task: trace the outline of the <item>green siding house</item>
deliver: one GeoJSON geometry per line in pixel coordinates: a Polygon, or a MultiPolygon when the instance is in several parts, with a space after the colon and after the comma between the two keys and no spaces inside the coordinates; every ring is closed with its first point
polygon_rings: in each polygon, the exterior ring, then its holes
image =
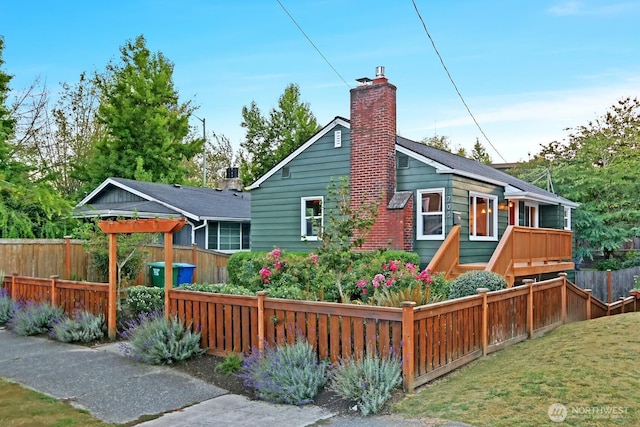
{"type": "MultiPolygon", "coordinates": [[[[456,266],[475,264],[485,266],[491,259],[507,231],[529,229],[544,230],[566,230],[570,241],[571,211],[577,204],[491,167],[469,159],[397,136],[396,129],[396,87],[390,84],[380,66],[374,79],[359,79],[360,85],[351,90],[351,119],[336,117],[309,140],[249,187],[251,191],[251,248],[255,251],[267,251],[276,247],[292,251],[312,251],[318,244],[318,232],[313,225],[323,221],[328,185],[344,176],[349,179],[351,203],[356,207],[363,200],[383,196],[376,223],[367,238],[364,250],[388,247],[419,253],[423,266],[429,265],[454,229],[459,236],[455,245],[457,253],[456,266]]],[[[536,262],[561,261],[557,258],[535,255],[530,251],[512,260],[512,264],[525,261],[528,255],[530,267],[536,262]]],[[[571,263],[563,262],[557,270],[564,270],[571,263]]],[[[543,272],[554,272],[553,267],[546,266],[543,272]]],[[[562,258],[566,261],[567,254],[565,249],[562,258]]],[[[549,239],[546,244],[555,244],[549,239]]]]}

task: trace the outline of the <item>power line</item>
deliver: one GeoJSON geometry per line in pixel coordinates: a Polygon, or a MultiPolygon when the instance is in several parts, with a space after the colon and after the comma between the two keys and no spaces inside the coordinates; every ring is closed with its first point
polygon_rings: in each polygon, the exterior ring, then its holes
{"type": "Polygon", "coordinates": [[[481,127],[467,104],[453,79],[440,54],[437,48],[433,39],[430,34],[414,0],[412,0],[413,5],[416,12],[423,26],[424,30],[428,37],[447,75],[460,99],[479,130],[489,144],[501,159],[506,163],[507,163],[506,159],[502,156],[489,139],[481,127]]]}
{"type": "Polygon", "coordinates": [[[318,53],[329,66],[344,83],[347,87],[352,88],[323,54],[310,38],[304,31],[289,12],[281,2],[280,0],[276,0],[277,2],[288,16],[289,16],[292,21],[315,49],[318,53]]]}

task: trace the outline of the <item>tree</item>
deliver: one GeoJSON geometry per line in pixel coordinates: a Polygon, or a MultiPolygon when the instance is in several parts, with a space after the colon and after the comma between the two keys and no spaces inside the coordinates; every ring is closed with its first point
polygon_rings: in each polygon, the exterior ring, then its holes
{"type": "Polygon", "coordinates": [[[4,46],[4,39],[0,37],[0,238],[62,237],[72,224],[70,216],[71,206],[41,178],[34,176],[32,168],[17,159],[17,153],[15,141],[16,119],[12,113],[15,109],[9,109],[6,104],[10,90],[9,85],[12,77],[1,69],[4,64],[2,57],[4,46]]]}
{"type": "MultiPolygon", "coordinates": [[[[613,105],[605,115],[586,125],[575,128],[564,142],[555,141],[543,146],[541,152],[530,162],[518,166],[516,173],[520,176],[527,174],[534,175],[536,169],[549,168],[556,192],[580,204],[573,217],[573,226],[578,244],[576,258],[593,257],[594,253],[601,252],[608,258],[627,241],[639,234],[640,214],[640,111],[640,101],[636,99],[626,98],[613,105]]],[[[536,184],[543,187],[543,180],[536,184]]]]}
{"type": "Polygon", "coordinates": [[[316,133],[320,128],[308,104],[300,102],[300,94],[299,87],[294,84],[290,84],[278,100],[278,107],[272,109],[268,117],[264,117],[254,100],[249,107],[244,106],[242,110],[243,120],[241,124],[246,130],[245,141],[241,143],[241,147],[246,150],[247,157],[240,166],[240,177],[244,185],[249,185],[267,172],[316,133]]]}
{"type": "Polygon", "coordinates": [[[349,269],[353,267],[357,255],[355,251],[363,245],[369,232],[375,223],[378,215],[378,210],[381,198],[369,200],[363,199],[360,205],[356,208],[351,205],[349,193],[349,183],[347,177],[341,177],[338,183],[333,180],[327,189],[327,221],[325,227],[320,230],[321,244],[318,253],[319,257],[324,264],[336,273],[336,286],[340,295],[342,302],[349,302],[342,286],[342,279],[349,269]]]}
{"type": "Polygon", "coordinates": [[[135,178],[136,172],[154,182],[182,183],[187,170],[183,162],[201,153],[203,140],[183,141],[189,132],[188,117],[194,111],[189,102],[180,104],[172,79],[173,65],[160,53],[153,54],[147,49],[145,38],[141,35],[133,41],[128,41],[120,48],[122,64],[107,66],[108,77],[97,82],[102,95],[97,116],[98,123],[104,127],[105,134],[95,142],[85,173],[86,186],[92,189],[109,176],[135,178]]]}
{"type": "MultiPolygon", "coordinates": [[[[453,153],[454,148],[453,148],[449,139],[447,136],[443,136],[433,135],[435,136],[423,138],[419,143],[426,145],[448,152],[453,153]]],[[[455,149],[456,150],[455,154],[463,157],[467,157],[466,150],[462,147],[458,145],[455,149]]]]}
{"type": "Polygon", "coordinates": [[[484,164],[491,164],[492,160],[490,156],[483,145],[479,141],[476,137],[476,142],[473,147],[470,158],[484,164]]]}

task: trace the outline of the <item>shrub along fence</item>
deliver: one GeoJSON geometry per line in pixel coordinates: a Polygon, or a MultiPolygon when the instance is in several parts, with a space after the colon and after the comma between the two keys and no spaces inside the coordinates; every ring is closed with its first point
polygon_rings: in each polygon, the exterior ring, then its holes
{"type": "MultiPolygon", "coordinates": [[[[317,349],[319,357],[336,361],[342,358],[360,357],[364,354],[377,352],[382,355],[401,355],[404,389],[409,391],[482,356],[524,340],[541,335],[565,323],[639,310],[636,298],[632,296],[607,304],[593,297],[590,290],[583,290],[567,280],[563,272],[558,278],[540,282],[526,281],[525,285],[494,292],[478,289],[478,295],[421,306],[406,302],[399,308],[289,300],[269,298],[263,290],[255,296],[237,296],[172,289],[168,293],[170,313],[201,332],[201,344],[213,355],[224,356],[234,352],[242,353],[284,342],[293,343],[298,336],[304,336],[317,349]]],[[[76,308],[85,308],[102,312],[106,303],[107,284],[90,284],[73,290],[83,294],[94,292],[94,298],[73,294],[73,303],[64,302],[62,289],[71,288],[71,283],[54,278],[40,279],[13,276],[5,278],[4,284],[16,298],[47,299],[76,308]]]]}

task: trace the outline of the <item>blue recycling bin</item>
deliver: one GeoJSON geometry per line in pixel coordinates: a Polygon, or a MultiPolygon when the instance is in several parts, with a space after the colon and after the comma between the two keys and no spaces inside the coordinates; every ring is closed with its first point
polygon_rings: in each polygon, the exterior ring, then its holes
{"type": "MultiPolygon", "coordinates": [[[[173,263],[172,268],[172,281],[174,287],[184,284],[191,284],[193,279],[193,273],[196,266],[188,263],[173,263]]],[[[165,263],[163,262],[148,263],[151,282],[152,286],[164,288],[164,275],[165,263]]]]}
{"type": "Polygon", "coordinates": [[[177,284],[173,284],[178,286],[184,284],[191,284],[193,281],[193,274],[196,267],[195,265],[187,263],[173,263],[173,269],[178,268],[177,279],[177,284]]]}

